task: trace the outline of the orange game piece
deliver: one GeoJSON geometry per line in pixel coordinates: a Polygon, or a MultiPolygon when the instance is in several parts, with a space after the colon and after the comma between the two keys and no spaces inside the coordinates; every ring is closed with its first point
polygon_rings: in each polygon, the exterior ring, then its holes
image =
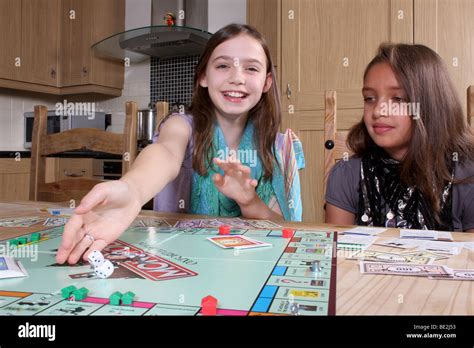
{"type": "Polygon", "coordinates": [[[231,230],[230,226],[226,225],[223,225],[219,227],[219,235],[230,235],[230,230],[231,230]]]}
{"type": "Polygon", "coordinates": [[[284,229],[283,228],[282,233],[283,238],[292,238],[294,233],[295,232],[291,229],[284,229]]]}
{"type": "Polygon", "coordinates": [[[205,297],[204,297],[201,302],[201,314],[207,316],[215,316],[217,313],[217,303],[218,303],[217,299],[210,295],[209,295],[205,297]]]}

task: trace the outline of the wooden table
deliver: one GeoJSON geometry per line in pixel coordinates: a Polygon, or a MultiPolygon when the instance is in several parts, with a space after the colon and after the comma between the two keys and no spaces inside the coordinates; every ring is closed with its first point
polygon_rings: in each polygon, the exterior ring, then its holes
{"type": "MultiPolygon", "coordinates": [[[[337,315],[474,315],[474,294],[473,281],[432,280],[422,277],[367,275],[360,274],[357,261],[346,259],[338,252],[336,310],[337,315]]],[[[0,218],[27,216],[48,216],[38,212],[37,208],[58,206],[58,204],[47,202],[0,202],[0,218]]],[[[461,254],[436,262],[452,268],[467,269],[474,269],[474,252],[463,249],[461,254]]],[[[346,229],[351,226],[337,226],[325,224],[299,223],[286,223],[285,227],[297,228],[303,230],[340,231],[346,229]]],[[[28,228],[0,228],[0,239],[6,239],[45,228],[39,225],[28,228]]],[[[150,211],[142,211],[140,216],[156,216],[163,217],[171,222],[185,218],[197,218],[201,216],[163,213],[158,213],[150,211]]],[[[474,242],[474,233],[453,233],[454,242],[474,242]]],[[[378,236],[383,239],[398,237],[400,232],[396,229],[389,229],[378,236]]],[[[396,252],[401,249],[373,245],[369,249],[390,252],[396,252]]]]}

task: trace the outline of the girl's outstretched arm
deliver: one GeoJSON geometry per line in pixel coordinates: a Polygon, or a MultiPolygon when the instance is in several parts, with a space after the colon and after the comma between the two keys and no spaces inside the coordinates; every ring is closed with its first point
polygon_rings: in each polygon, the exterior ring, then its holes
{"type": "Polygon", "coordinates": [[[142,151],[133,164],[131,170],[123,176],[121,180],[125,181],[131,186],[136,189],[139,194],[141,203],[145,204],[166,186],[170,182],[178,176],[185,154],[187,145],[192,132],[191,126],[181,117],[170,117],[162,126],[157,143],[149,145],[142,151]]]}
{"type": "Polygon", "coordinates": [[[85,260],[91,250],[99,251],[118,238],[136,217],[143,205],[178,175],[185,153],[191,130],[190,126],[179,117],[172,117],[162,127],[158,143],[148,146],[137,158],[130,171],[119,180],[104,182],[97,185],[82,199],[74,214],[65,226],[61,244],[56,257],[57,262],[61,264],[67,261],[72,264],[76,263],[82,255],[85,260]]]}

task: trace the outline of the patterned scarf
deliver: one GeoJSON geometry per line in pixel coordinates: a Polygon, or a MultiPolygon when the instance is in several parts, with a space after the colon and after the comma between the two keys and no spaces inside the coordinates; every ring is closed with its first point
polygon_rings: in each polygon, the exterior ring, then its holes
{"type": "MultiPolygon", "coordinates": [[[[223,171],[219,167],[212,163],[205,163],[208,170],[207,175],[203,176],[196,172],[193,173],[192,183],[191,204],[191,212],[194,214],[199,214],[229,217],[241,216],[240,206],[234,201],[218,191],[212,180],[213,175],[217,173],[223,175],[223,171]]],[[[256,193],[264,203],[268,205],[271,196],[275,194],[272,187],[272,181],[263,179],[264,169],[254,143],[254,127],[251,121],[248,120],[237,151],[237,157],[241,163],[251,168],[251,177],[259,182],[256,189],[256,193]]],[[[230,151],[227,145],[221,128],[216,121],[215,125],[211,151],[211,159],[215,157],[225,160],[230,151]]]]}
{"type": "Polygon", "coordinates": [[[431,208],[425,200],[422,193],[414,187],[409,187],[402,184],[400,180],[400,163],[390,157],[383,151],[375,151],[362,157],[360,170],[361,176],[359,187],[359,211],[357,215],[357,225],[418,229],[443,230],[452,231],[452,186],[454,174],[453,168],[451,180],[444,188],[440,197],[441,211],[438,223],[431,208]]]}

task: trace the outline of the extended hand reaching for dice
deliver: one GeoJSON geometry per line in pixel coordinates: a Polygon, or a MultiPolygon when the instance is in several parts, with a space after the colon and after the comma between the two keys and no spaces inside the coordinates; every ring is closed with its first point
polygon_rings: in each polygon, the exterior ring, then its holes
{"type": "Polygon", "coordinates": [[[75,210],[74,214],[65,226],[61,244],[56,257],[56,261],[61,264],[67,260],[70,264],[76,263],[83,254],[83,259],[86,260],[89,252],[95,250],[99,251],[119,237],[131,223],[139,213],[141,208],[137,193],[133,192],[126,182],[121,180],[99,183],[82,199],[81,203],[75,210]]]}

